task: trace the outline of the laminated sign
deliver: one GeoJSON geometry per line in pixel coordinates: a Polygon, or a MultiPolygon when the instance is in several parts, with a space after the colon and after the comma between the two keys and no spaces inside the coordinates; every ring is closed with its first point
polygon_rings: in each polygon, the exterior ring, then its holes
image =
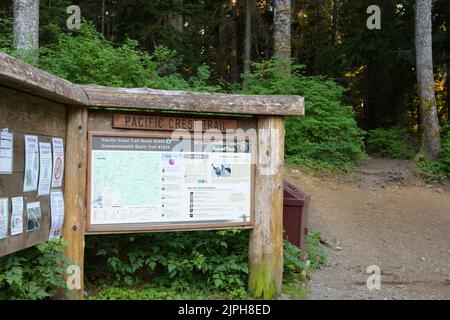
{"type": "Polygon", "coordinates": [[[194,228],[206,224],[244,225],[251,223],[253,205],[252,190],[251,140],[221,141],[185,140],[181,141],[164,137],[136,136],[104,136],[91,135],[90,139],[89,210],[90,230],[100,230],[101,226],[145,224],[160,228],[164,226],[190,225],[194,228]]]}

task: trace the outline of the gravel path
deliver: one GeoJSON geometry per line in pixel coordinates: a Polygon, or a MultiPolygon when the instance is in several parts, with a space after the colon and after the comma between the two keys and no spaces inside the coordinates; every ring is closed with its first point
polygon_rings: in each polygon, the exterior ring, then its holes
{"type": "Polygon", "coordinates": [[[328,256],[327,265],[315,272],[309,284],[309,299],[450,299],[450,191],[448,187],[425,184],[408,169],[409,163],[405,161],[369,158],[357,169],[340,180],[315,178],[304,173],[293,167],[287,169],[287,177],[299,187],[312,195],[309,224],[311,230],[320,231],[328,246],[323,246],[328,256]],[[368,290],[366,283],[369,276],[366,272],[367,267],[377,265],[381,271],[381,289],[368,290]]]}

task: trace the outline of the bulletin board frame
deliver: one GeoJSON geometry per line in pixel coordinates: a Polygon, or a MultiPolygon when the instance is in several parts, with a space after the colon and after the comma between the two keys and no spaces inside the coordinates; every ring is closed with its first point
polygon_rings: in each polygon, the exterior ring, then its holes
{"type": "MultiPolygon", "coordinates": [[[[251,229],[254,227],[255,215],[255,174],[256,168],[255,161],[257,154],[257,141],[256,137],[234,135],[232,140],[237,141],[248,140],[251,146],[250,151],[251,156],[250,191],[250,215],[248,221],[236,222],[223,221],[193,222],[165,222],[109,224],[91,224],[92,206],[91,207],[92,186],[92,163],[93,137],[111,137],[134,138],[162,138],[167,139],[172,137],[171,133],[150,132],[140,133],[121,132],[99,131],[88,131],[88,138],[87,173],[87,187],[86,234],[114,234],[135,233],[158,232],[191,231],[228,229],[230,228],[251,229]]],[[[195,135],[192,140],[203,140],[195,135]]],[[[207,137],[214,140],[214,134],[211,134],[207,137]]],[[[228,141],[232,141],[227,135],[228,141]]]]}

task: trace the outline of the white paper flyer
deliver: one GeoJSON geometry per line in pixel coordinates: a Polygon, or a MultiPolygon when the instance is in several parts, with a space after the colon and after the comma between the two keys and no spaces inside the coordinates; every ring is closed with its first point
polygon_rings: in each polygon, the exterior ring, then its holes
{"type": "Polygon", "coordinates": [[[26,192],[35,191],[37,190],[39,170],[39,162],[38,141],[38,137],[30,135],[25,135],[25,165],[24,182],[24,186],[23,191],[26,192]]]}
{"type": "Polygon", "coordinates": [[[13,168],[13,134],[8,131],[8,129],[3,129],[0,133],[0,174],[12,174],[13,168]]]}
{"type": "Polygon", "coordinates": [[[13,197],[11,203],[12,201],[12,205],[11,226],[11,234],[12,236],[17,235],[23,233],[23,218],[24,202],[23,197],[13,197]]]}
{"type": "Polygon", "coordinates": [[[50,191],[50,187],[52,172],[52,160],[51,143],[39,143],[40,157],[40,174],[39,181],[38,196],[49,195],[50,191]]]}
{"type": "Polygon", "coordinates": [[[1,198],[0,201],[0,239],[4,239],[7,237],[8,233],[8,227],[9,207],[9,199],[7,198],[1,198]]]}
{"type": "Polygon", "coordinates": [[[51,213],[51,227],[50,231],[49,240],[51,240],[54,238],[60,239],[62,233],[62,229],[64,220],[64,199],[62,191],[52,191],[50,195],[51,213]]]}

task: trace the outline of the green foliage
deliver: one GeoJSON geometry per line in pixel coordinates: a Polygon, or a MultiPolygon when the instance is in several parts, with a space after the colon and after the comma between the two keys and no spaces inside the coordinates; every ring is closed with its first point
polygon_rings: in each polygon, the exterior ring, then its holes
{"type": "Polygon", "coordinates": [[[246,286],[248,271],[248,233],[240,230],[226,230],[228,231],[190,233],[186,232],[153,234],[126,236],[108,236],[91,238],[87,239],[86,253],[87,260],[86,265],[87,273],[92,278],[88,280],[97,282],[106,277],[117,285],[125,285],[134,286],[144,283],[149,279],[155,286],[176,289],[184,289],[196,286],[229,292],[246,286]]]}
{"type": "Polygon", "coordinates": [[[0,18],[0,50],[9,54],[12,53],[13,36],[12,31],[12,20],[8,18],[0,18]]]}
{"type": "Polygon", "coordinates": [[[283,94],[300,95],[306,98],[306,117],[290,117],[286,119],[286,143],[285,147],[287,161],[302,164],[313,167],[320,167],[335,168],[344,170],[350,168],[365,156],[363,149],[363,132],[357,127],[351,107],[342,105],[341,100],[344,89],[331,80],[323,77],[305,76],[300,73],[302,67],[297,65],[291,66],[291,73],[285,72],[289,67],[289,63],[281,60],[270,60],[265,62],[253,64],[254,71],[244,75],[247,86],[241,92],[256,94],[283,94]]]}
{"type": "Polygon", "coordinates": [[[436,181],[440,182],[444,182],[448,178],[450,177],[450,122],[444,128],[443,133],[441,144],[442,142],[442,146],[441,148],[442,152],[440,161],[435,161],[427,162],[423,161],[417,163],[418,167],[432,174],[432,177],[427,177],[430,182],[436,181]]]}
{"type": "Polygon", "coordinates": [[[181,289],[152,286],[153,285],[144,285],[146,286],[132,288],[111,286],[107,286],[87,298],[90,300],[197,300],[220,299],[244,299],[248,297],[245,289],[241,288],[231,290],[227,293],[212,289],[206,289],[198,287],[188,287],[181,289]]]}
{"type": "Polygon", "coordinates": [[[326,255],[324,251],[319,247],[320,241],[320,232],[309,232],[307,238],[306,248],[304,251],[288,241],[284,241],[284,271],[287,276],[297,273],[305,272],[305,276],[309,272],[320,268],[326,261],[326,255]]]}
{"type": "Polygon", "coordinates": [[[51,298],[56,294],[56,288],[65,288],[65,283],[63,279],[68,262],[66,258],[62,255],[65,244],[60,240],[53,240],[46,243],[42,243],[34,247],[18,253],[0,258],[0,300],[11,299],[9,300],[24,299],[39,300],[51,298]]]}
{"type": "Polygon", "coordinates": [[[450,123],[448,124],[447,125],[446,130],[447,132],[442,141],[442,155],[441,166],[442,170],[446,175],[450,177],[450,123]]]}
{"type": "Polygon", "coordinates": [[[374,154],[386,157],[394,158],[409,159],[414,155],[414,151],[408,147],[408,143],[409,137],[408,128],[404,127],[397,126],[389,129],[385,129],[381,128],[369,131],[368,134],[368,138],[366,144],[366,149],[369,154],[374,154]]]}
{"type": "Polygon", "coordinates": [[[308,268],[305,260],[305,256],[302,256],[302,250],[290,242],[285,240],[284,243],[284,263],[283,265],[285,274],[299,273],[308,268]]]}
{"type": "Polygon", "coordinates": [[[320,268],[321,266],[325,264],[327,259],[326,254],[320,247],[320,241],[321,237],[320,232],[309,232],[307,238],[307,255],[310,262],[310,266],[312,270],[316,270],[320,268]]]}
{"type": "Polygon", "coordinates": [[[210,75],[208,67],[202,66],[198,69],[198,74],[187,81],[177,72],[180,61],[177,51],[172,51],[164,47],[157,47],[152,55],[138,49],[139,44],[136,40],[126,39],[121,46],[115,46],[96,31],[93,25],[89,23],[84,23],[80,31],[69,33],[60,33],[55,43],[43,47],[40,51],[39,67],[47,71],[76,83],[85,84],[93,84],[117,87],[149,87],[157,89],[170,89],[204,91],[217,91],[218,87],[206,84],[210,75]]]}

